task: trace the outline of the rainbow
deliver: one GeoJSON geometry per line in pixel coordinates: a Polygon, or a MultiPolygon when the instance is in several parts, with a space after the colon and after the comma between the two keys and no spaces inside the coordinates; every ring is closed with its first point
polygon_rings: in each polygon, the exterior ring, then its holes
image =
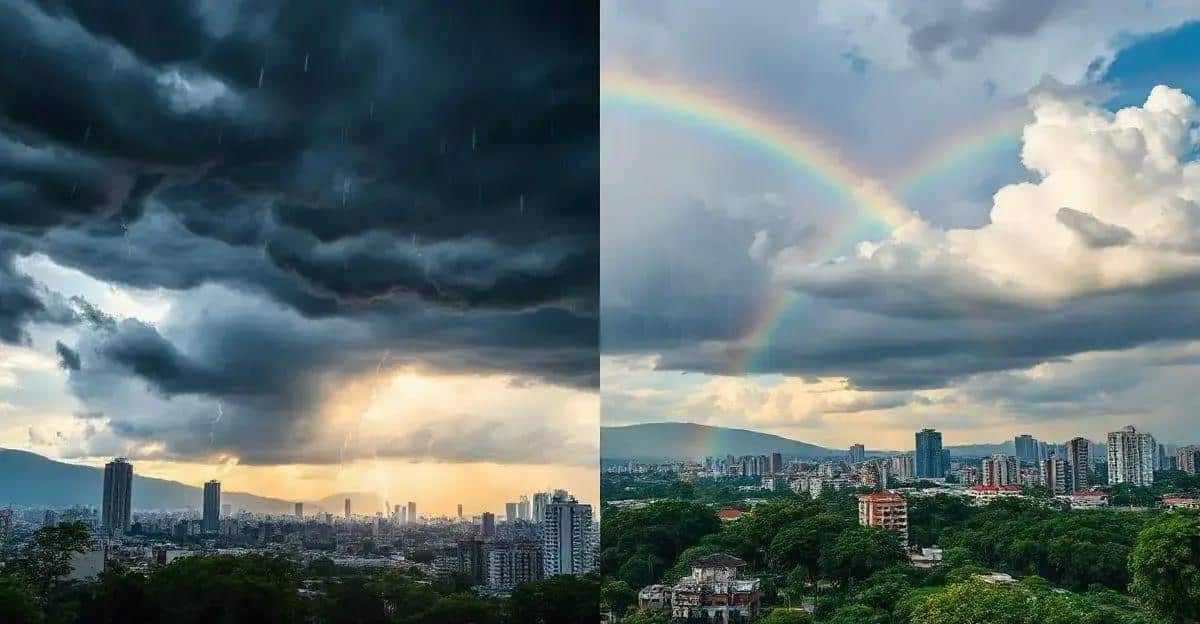
{"type": "MultiPolygon", "coordinates": [[[[843,221],[843,233],[851,234],[867,230],[879,230],[881,225],[889,232],[918,218],[889,192],[884,184],[870,175],[854,168],[837,157],[836,152],[816,138],[814,133],[801,131],[796,125],[740,105],[731,98],[691,85],[646,79],[624,71],[606,70],[601,77],[601,100],[651,110],[679,121],[695,124],[743,143],[780,159],[818,182],[859,209],[853,217],[843,221]]],[[[845,236],[831,236],[827,248],[844,240],[845,236]]]]}
{"type": "MultiPolygon", "coordinates": [[[[680,122],[694,124],[782,160],[858,208],[814,255],[817,260],[826,260],[831,252],[841,251],[883,228],[889,233],[920,220],[898,197],[918,190],[948,176],[965,174],[964,168],[983,154],[1011,148],[1028,118],[1027,111],[1014,111],[991,120],[988,124],[954,136],[911,161],[912,165],[890,177],[890,185],[838,158],[835,150],[820,141],[815,133],[803,131],[796,123],[779,119],[738,102],[735,98],[697,86],[668,80],[648,79],[623,70],[605,70],[601,76],[601,101],[650,110],[680,122]]],[[[769,367],[762,360],[792,314],[800,313],[799,296],[787,290],[773,295],[753,323],[742,342],[731,350],[731,374],[744,374],[769,367]]]]}

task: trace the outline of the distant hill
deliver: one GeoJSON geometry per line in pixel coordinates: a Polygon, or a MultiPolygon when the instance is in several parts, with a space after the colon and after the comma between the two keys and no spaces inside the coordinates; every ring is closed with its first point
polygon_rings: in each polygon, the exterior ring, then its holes
{"type": "MultiPolygon", "coordinates": [[[[721,455],[735,455],[766,454],[778,451],[789,457],[812,459],[847,455],[847,449],[832,449],[789,439],[784,437],[747,430],[709,426],[692,423],[651,423],[617,427],[601,427],[601,457],[606,460],[639,459],[647,460],[688,458],[721,455]]],[[[978,457],[1014,453],[1014,444],[1012,440],[1002,443],[961,445],[947,447],[953,457],[978,457]]],[[[888,455],[912,451],[908,449],[903,451],[891,450],[867,450],[868,455],[888,455]]],[[[1094,443],[1096,454],[1103,454],[1103,445],[1094,443]]]]}
{"type": "Polygon", "coordinates": [[[669,459],[731,454],[735,456],[779,452],[788,457],[819,458],[846,454],[846,450],[826,448],[774,435],[740,429],[715,427],[691,423],[651,423],[617,427],[602,427],[600,434],[601,457],[608,459],[669,459]]]}
{"type": "MultiPolygon", "coordinates": [[[[26,451],[0,448],[0,505],[62,507],[77,505],[96,507],[101,505],[103,469],[60,462],[26,451]]],[[[136,462],[132,504],[137,510],[201,508],[202,503],[202,488],[172,481],[136,475],[136,462]]],[[[257,513],[285,514],[293,512],[293,502],[240,492],[222,491],[222,503],[229,503],[233,509],[244,509],[257,513]]],[[[339,494],[311,503],[305,503],[306,512],[327,511],[340,514],[345,495],[339,494]]],[[[373,512],[378,505],[370,505],[367,496],[374,498],[374,494],[350,494],[356,512],[373,512]]]]}

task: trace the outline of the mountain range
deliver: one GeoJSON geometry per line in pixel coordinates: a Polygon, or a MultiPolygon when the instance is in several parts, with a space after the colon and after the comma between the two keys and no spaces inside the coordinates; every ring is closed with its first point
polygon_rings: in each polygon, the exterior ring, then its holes
{"type": "MultiPolygon", "coordinates": [[[[663,422],[614,427],[601,427],[600,452],[602,458],[608,460],[633,459],[652,460],[690,458],[723,455],[735,456],[781,452],[785,457],[816,459],[847,455],[848,449],[832,449],[779,436],[748,430],[678,422],[663,422]]],[[[973,457],[1000,454],[1013,454],[1013,441],[1003,443],[954,446],[947,447],[952,455],[973,457]]],[[[891,455],[901,451],[868,450],[866,455],[891,455]]]]}
{"type": "MultiPolygon", "coordinates": [[[[100,508],[104,469],[60,462],[26,451],[0,448],[0,506],[61,508],[77,505],[100,508]]],[[[202,506],[203,488],[173,481],[137,475],[135,463],[132,505],[135,510],[153,510],[198,509],[202,506]]],[[[316,501],[304,501],[306,513],[323,512],[342,513],[344,498],[352,498],[352,508],[360,513],[370,513],[382,509],[381,502],[373,492],[352,492],[334,494],[316,501]]],[[[230,504],[233,510],[244,509],[254,513],[291,514],[294,509],[294,502],[242,492],[221,491],[221,503],[230,504]]]]}

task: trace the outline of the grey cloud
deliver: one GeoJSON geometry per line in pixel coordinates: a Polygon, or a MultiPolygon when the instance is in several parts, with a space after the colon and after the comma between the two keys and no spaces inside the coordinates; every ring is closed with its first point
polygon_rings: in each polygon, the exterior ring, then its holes
{"type": "Polygon", "coordinates": [[[1080,238],[1083,243],[1090,248],[1105,248],[1125,245],[1132,241],[1134,235],[1127,229],[1117,225],[1106,223],[1087,213],[1067,207],[1061,207],[1056,214],[1056,219],[1080,238]]]}
{"type": "Polygon", "coordinates": [[[903,20],[912,28],[907,39],[911,48],[921,56],[927,57],[943,49],[948,50],[951,56],[959,60],[973,58],[993,37],[1008,36],[1028,36],[1034,34],[1057,13],[1062,11],[1073,3],[1061,0],[1048,0],[1041,2],[993,2],[984,4],[960,2],[923,3],[908,10],[903,20]]]}
{"type": "Polygon", "coordinates": [[[59,366],[65,370],[72,371],[78,371],[81,367],[81,361],[78,353],[65,345],[60,341],[56,341],[55,346],[55,350],[59,357],[59,366]]]}

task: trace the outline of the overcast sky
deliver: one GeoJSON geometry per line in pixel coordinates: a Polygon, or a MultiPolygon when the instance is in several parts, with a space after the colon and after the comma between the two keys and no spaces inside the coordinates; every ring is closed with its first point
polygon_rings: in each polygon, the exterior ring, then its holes
{"type": "Polygon", "coordinates": [[[434,511],[497,505],[536,488],[565,487],[595,494],[598,275],[597,124],[598,26],[594,7],[575,2],[525,8],[474,3],[288,2],[79,2],[0,0],[0,285],[0,445],[96,464],[114,455],[129,455],[138,471],[199,483],[217,474],[228,488],[296,499],[347,489],[387,489],[434,511]]]}
{"type": "Polygon", "coordinates": [[[763,2],[753,11],[731,11],[724,2],[607,2],[602,6],[602,421],[610,425],[673,420],[752,428],[837,447],[860,441],[878,448],[911,448],[913,431],[929,425],[942,429],[949,443],[1001,441],[1023,432],[1059,442],[1078,434],[1101,440],[1105,432],[1132,422],[1168,442],[1200,441],[1200,397],[1192,387],[1200,372],[1200,189],[1194,95],[1200,94],[1200,8],[1189,2],[838,2],[763,2]],[[853,172],[850,187],[875,189],[900,208],[883,221],[829,183],[832,176],[792,163],[751,134],[670,104],[677,93],[758,119],[809,146],[840,170],[853,172]],[[630,80],[646,86],[637,99],[616,92],[630,80]]]}

